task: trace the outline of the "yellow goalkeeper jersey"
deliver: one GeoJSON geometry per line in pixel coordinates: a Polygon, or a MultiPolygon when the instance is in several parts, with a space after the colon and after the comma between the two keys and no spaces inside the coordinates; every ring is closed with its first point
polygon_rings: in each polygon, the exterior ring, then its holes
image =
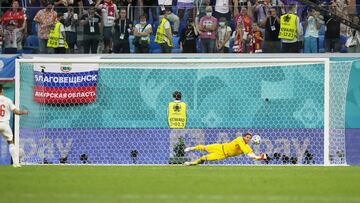
{"type": "Polygon", "coordinates": [[[226,156],[230,157],[239,155],[244,153],[245,154],[252,153],[253,151],[249,145],[245,143],[242,137],[240,136],[228,143],[224,143],[223,146],[224,152],[226,156]]]}

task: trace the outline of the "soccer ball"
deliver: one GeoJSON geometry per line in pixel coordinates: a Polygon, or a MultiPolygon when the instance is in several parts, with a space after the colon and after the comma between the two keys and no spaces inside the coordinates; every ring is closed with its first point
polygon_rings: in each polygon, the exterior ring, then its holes
{"type": "Polygon", "coordinates": [[[260,144],[261,140],[261,137],[258,135],[254,135],[251,139],[252,143],[256,145],[260,144]]]}

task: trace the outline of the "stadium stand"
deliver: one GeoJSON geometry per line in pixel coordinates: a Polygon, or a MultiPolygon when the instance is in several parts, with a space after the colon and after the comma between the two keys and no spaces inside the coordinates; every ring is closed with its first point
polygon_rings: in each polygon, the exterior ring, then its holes
{"type": "MultiPolygon", "coordinates": [[[[9,47],[17,49],[19,53],[38,53],[39,42],[38,41],[38,27],[34,19],[29,13],[34,10],[32,6],[22,2],[14,1],[19,3],[2,3],[1,15],[1,27],[0,32],[4,42],[11,41],[9,37],[14,35],[10,32],[8,27],[9,23],[15,24],[19,34],[16,34],[16,41],[21,41],[22,43],[11,45],[8,43],[2,43],[2,53],[6,53],[4,48],[9,47]],[[15,18],[9,18],[8,12],[17,14],[15,18]]],[[[352,17],[359,15],[358,11],[359,5],[349,5],[347,1],[336,1],[336,3],[302,0],[294,1],[299,6],[297,15],[304,24],[307,19],[309,9],[315,9],[321,13],[321,20],[324,16],[329,14],[331,18],[340,22],[340,48],[339,52],[346,53],[347,51],[346,42],[349,37],[346,30],[351,29],[355,30],[359,36],[359,24],[352,21],[352,17]],[[334,10],[330,9],[334,6],[334,10]]],[[[251,6],[251,14],[253,21],[260,25],[262,36],[261,46],[264,50],[266,43],[264,42],[265,28],[261,25],[268,15],[270,8],[275,8],[277,12],[278,16],[287,12],[287,5],[291,2],[284,0],[271,1],[269,0],[254,0],[246,6],[251,6]]],[[[63,7],[56,5],[52,9],[59,13],[74,9],[74,13],[77,14],[77,19],[72,19],[73,15],[62,21],[65,29],[66,30],[73,26],[77,28],[77,43],[75,47],[76,53],[83,53],[82,41],[84,33],[83,28],[78,22],[81,17],[86,14],[90,5],[88,1],[84,0],[77,4],[73,3],[63,7]],[[70,22],[75,24],[68,24],[70,22]]],[[[116,5],[115,18],[119,18],[120,8],[127,8],[127,12],[126,19],[131,20],[133,26],[139,22],[139,16],[144,13],[144,6],[140,6],[139,0],[130,5],[119,0],[106,0],[99,2],[103,5],[116,5]]],[[[212,0],[209,5],[213,7],[212,16],[220,17],[222,15],[235,16],[235,13],[231,13],[232,10],[240,9],[241,4],[236,1],[228,5],[219,5],[217,0],[212,0]],[[233,9],[228,8],[233,7],[233,9]]],[[[180,44],[180,34],[186,28],[189,17],[189,12],[185,12],[184,16],[180,22],[179,29],[179,33],[174,32],[174,22],[170,20],[174,36],[172,39],[173,44],[172,53],[181,53],[182,51],[180,44]]],[[[150,15],[148,21],[152,26],[152,33],[150,37],[150,53],[161,53],[160,46],[154,40],[159,23],[159,19],[152,20],[154,16],[150,15]]],[[[326,52],[325,47],[326,39],[325,35],[327,22],[324,21],[318,31],[319,35],[318,40],[318,52],[322,53],[326,52]]],[[[199,5],[199,2],[195,0],[191,5],[196,11],[194,16],[196,29],[199,29],[199,21],[204,14],[204,4],[199,5]]],[[[172,7],[167,6],[166,10],[168,15],[177,15],[178,9],[177,1],[173,0],[172,7]]],[[[131,29],[127,30],[130,34],[128,42],[130,47],[130,53],[134,53],[135,49],[132,43],[134,37],[131,29]]],[[[201,37],[196,38],[196,52],[202,53],[201,37]]],[[[98,9],[96,15],[102,16],[103,20],[108,17],[105,13],[106,6],[102,10],[96,5],[98,9]]],[[[235,33],[236,23],[233,16],[227,24],[232,28],[232,32],[235,33]]],[[[232,54],[234,42],[234,34],[229,40],[230,44],[229,49],[232,54]]],[[[39,6],[37,12],[45,7],[42,0],[37,2],[39,6]]],[[[102,49],[102,43],[99,43],[98,53],[105,53],[102,49]]],[[[155,9],[160,12],[162,7],[160,6],[155,9]]],[[[110,20],[109,23],[114,25],[114,19],[110,20]]],[[[299,39],[304,42],[304,36],[299,39]]],[[[250,43],[248,38],[245,43],[250,43]]],[[[306,28],[304,25],[304,35],[305,33],[306,28]]],[[[360,46],[359,41],[356,46],[360,46]]],[[[101,37],[98,41],[102,41],[101,37]]],[[[213,31],[218,33],[218,30],[213,31]]]]}

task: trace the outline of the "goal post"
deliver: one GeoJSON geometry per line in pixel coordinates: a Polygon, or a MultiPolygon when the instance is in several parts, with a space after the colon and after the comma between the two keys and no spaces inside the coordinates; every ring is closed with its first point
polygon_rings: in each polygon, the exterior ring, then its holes
{"type": "MultiPolygon", "coordinates": [[[[184,154],[176,151],[181,144],[187,146],[229,141],[244,132],[259,134],[264,140],[259,146],[254,146],[255,152],[267,152],[272,159],[259,164],[312,164],[323,165],[346,164],[344,106],[348,79],[351,65],[333,65],[328,58],[221,58],[177,59],[172,58],[150,59],[138,59],[44,58],[45,59],[16,59],[16,106],[29,109],[30,115],[22,117],[15,116],[15,132],[16,146],[23,164],[59,163],[78,164],[84,163],[99,164],[170,164],[173,157],[180,156],[183,160],[194,159],[202,154],[195,152],[184,154]],[[183,92],[183,101],[188,104],[187,117],[188,121],[186,129],[167,129],[167,104],[172,100],[171,93],[176,90],[183,92]],[[92,98],[85,99],[91,92],[92,98]],[[339,66],[346,67],[339,72],[339,66]],[[64,78],[71,78],[66,83],[64,78]]],[[[258,164],[244,157],[237,157],[208,164],[258,164]]]]}

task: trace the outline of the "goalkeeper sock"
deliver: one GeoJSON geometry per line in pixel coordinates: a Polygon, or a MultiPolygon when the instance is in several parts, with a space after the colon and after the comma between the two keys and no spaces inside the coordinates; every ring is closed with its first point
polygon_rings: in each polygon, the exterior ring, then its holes
{"type": "Polygon", "coordinates": [[[199,145],[192,147],[192,150],[205,151],[205,146],[203,145],[199,145]]]}
{"type": "Polygon", "coordinates": [[[13,162],[14,165],[19,164],[19,157],[18,157],[16,152],[15,145],[13,144],[9,144],[9,151],[11,155],[13,162]]]}

